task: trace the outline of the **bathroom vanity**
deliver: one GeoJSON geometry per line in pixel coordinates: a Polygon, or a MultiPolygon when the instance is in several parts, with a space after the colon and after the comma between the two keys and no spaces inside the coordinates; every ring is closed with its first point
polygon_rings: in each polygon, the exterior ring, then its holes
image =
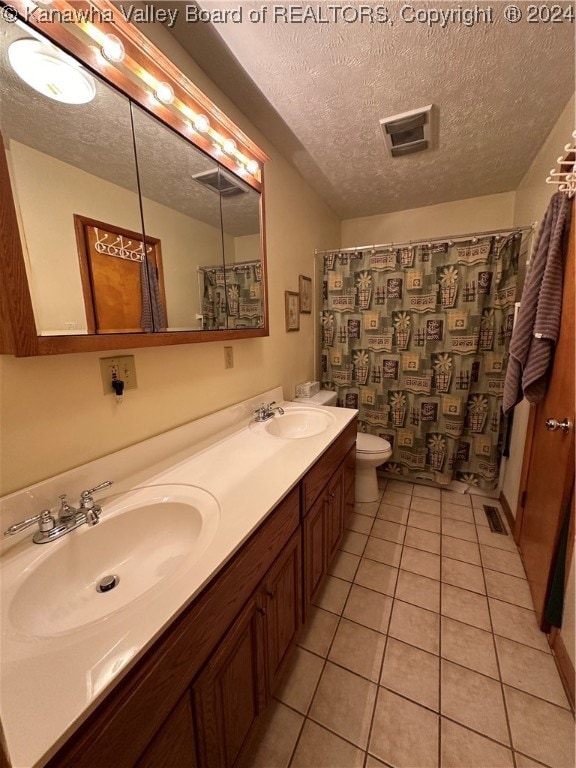
{"type": "MultiPolygon", "coordinates": [[[[346,514],[354,508],[356,411],[327,408],[326,427],[312,435],[296,440],[293,426],[307,409],[287,404],[285,416],[274,416],[275,430],[294,437],[278,437],[264,425],[251,423],[245,414],[272,394],[235,406],[243,420],[207,438],[209,429],[186,455],[177,450],[173,464],[164,456],[161,471],[149,476],[149,488],[168,488],[170,483],[194,482],[216,498],[220,509],[216,533],[198,558],[198,565],[184,575],[176,573],[129,605],[86,628],[56,633],[57,637],[19,637],[13,626],[14,611],[3,617],[3,635],[10,636],[4,680],[18,671],[28,687],[33,673],[41,675],[35,682],[40,695],[57,710],[68,695],[76,701],[76,715],[62,719],[49,744],[46,730],[39,739],[33,704],[28,704],[28,726],[22,722],[24,705],[7,699],[11,693],[4,687],[3,718],[12,764],[39,765],[91,768],[207,766],[221,768],[241,765],[257,725],[290,658],[292,648],[342,536],[346,514]],[[68,674],[77,676],[76,685],[63,669],[59,686],[45,692],[59,677],[46,668],[59,652],[78,655],[86,667],[74,662],[68,674]],[[108,658],[111,662],[104,676],[108,681],[98,691],[94,670],[108,658]],[[20,664],[27,653],[31,667],[24,669],[20,664]]],[[[198,421],[197,438],[202,436],[202,422],[218,419],[218,414],[198,421]]],[[[28,538],[17,545],[20,550],[35,547],[28,538]]],[[[82,534],[87,542],[93,530],[84,528],[82,534]]],[[[102,522],[106,525],[106,504],[104,499],[102,522]]],[[[152,455],[137,445],[133,450],[152,455]]],[[[46,548],[66,545],[52,542],[46,548]]]]}

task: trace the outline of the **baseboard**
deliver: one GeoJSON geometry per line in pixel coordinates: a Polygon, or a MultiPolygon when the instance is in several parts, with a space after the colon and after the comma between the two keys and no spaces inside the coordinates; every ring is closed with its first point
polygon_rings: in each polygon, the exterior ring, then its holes
{"type": "Polygon", "coordinates": [[[499,496],[499,500],[508,523],[513,536],[514,536],[515,530],[516,521],[508,502],[502,491],[501,491],[499,496]]]}
{"type": "Polygon", "coordinates": [[[560,632],[557,630],[552,633],[551,640],[551,645],[556,664],[568,698],[573,709],[575,706],[575,670],[566,648],[560,632]]]}

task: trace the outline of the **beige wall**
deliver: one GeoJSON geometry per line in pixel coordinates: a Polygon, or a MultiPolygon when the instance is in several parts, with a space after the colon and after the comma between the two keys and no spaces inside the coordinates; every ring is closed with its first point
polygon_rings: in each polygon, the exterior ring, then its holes
{"type": "Polygon", "coordinates": [[[506,228],[512,226],[514,203],[514,192],[479,197],[374,216],[343,220],[342,225],[342,247],[351,247],[444,236],[491,230],[499,227],[506,228]]]}
{"type": "Polygon", "coordinates": [[[573,666],[576,666],[576,618],[575,614],[576,602],[576,583],[575,560],[573,555],[568,577],[568,582],[564,602],[563,626],[560,633],[564,644],[573,666]]]}
{"type": "Polygon", "coordinates": [[[226,262],[228,263],[233,260],[238,263],[258,259],[260,251],[260,236],[257,234],[253,235],[247,235],[234,238],[234,259],[231,259],[228,253],[226,253],[226,262]]]}
{"type": "Polygon", "coordinates": [[[156,24],[155,34],[173,60],[255,141],[272,157],[265,170],[270,337],[233,342],[235,368],[224,371],[224,342],[134,350],[139,388],[126,394],[122,405],[117,407],[112,396],[103,396],[98,359],[108,355],[92,353],[23,359],[6,356],[0,357],[1,395],[1,492],[5,494],[244,399],[279,384],[290,398],[297,382],[310,378],[313,372],[313,315],[302,315],[299,333],[286,333],[284,326],[284,290],[298,290],[298,274],[312,275],[314,249],[338,247],[340,236],[339,219],[283,158],[215,88],[166,31],[156,24]]]}

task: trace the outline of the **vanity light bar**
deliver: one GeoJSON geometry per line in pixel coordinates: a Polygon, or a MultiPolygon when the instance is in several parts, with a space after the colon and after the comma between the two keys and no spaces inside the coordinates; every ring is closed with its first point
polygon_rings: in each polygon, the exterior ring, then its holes
{"type": "Polygon", "coordinates": [[[29,14],[31,4],[42,8],[41,0],[33,4],[28,0],[13,0],[12,4],[25,20],[48,38],[61,45],[79,59],[129,95],[138,103],[155,112],[185,137],[190,138],[190,130],[194,133],[194,143],[230,170],[246,178],[249,184],[260,192],[262,165],[270,158],[256,145],[158,50],[137,28],[125,20],[121,13],[110,0],[100,0],[87,3],[80,11],[78,3],[73,0],[47,0],[52,13],[61,14],[65,19],[61,21],[54,17],[44,18],[42,13],[29,14]]]}
{"type": "MultiPolygon", "coordinates": [[[[138,65],[134,66],[129,58],[124,55],[120,61],[139,78],[151,89],[153,96],[165,106],[171,106],[190,120],[191,127],[196,131],[207,135],[212,139],[216,156],[221,157],[222,153],[236,159],[239,167],[235,171],[243,174],[247,172],[255,178],[259,178],[260,166],[258,162],[250,158],[238,149],[237,142],[231,138],[226,138],[213,128],[210,120],[206,115],[194,112],[187,103],[176,97],[172,86],[166,82],[157,82],[153,76],[148,72],[138,65]]],[[[104,49],[107,39],[102,46],[102,53],[104,56],[104,49]]],[[[106,38],[112,37],[108,34],[106,38]]]]}

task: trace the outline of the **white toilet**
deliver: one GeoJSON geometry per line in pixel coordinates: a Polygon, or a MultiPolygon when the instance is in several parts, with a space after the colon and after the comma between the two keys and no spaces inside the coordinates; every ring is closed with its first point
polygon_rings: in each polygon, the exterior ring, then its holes
{"type": "MultiPolygon", "coordinates": [[[[377,501],[379,497],[376,468],[387,461],[393,453],[390,443],[382,438],[366,433],[358,433],[356,447],[356,469],[355,502],[368,502],[377,501]]],[[[295,401],[317,406],[337,406],[337,393],[329,390],[322,390],[310,398],[304,397],[296,397],[295,401]]]]}

